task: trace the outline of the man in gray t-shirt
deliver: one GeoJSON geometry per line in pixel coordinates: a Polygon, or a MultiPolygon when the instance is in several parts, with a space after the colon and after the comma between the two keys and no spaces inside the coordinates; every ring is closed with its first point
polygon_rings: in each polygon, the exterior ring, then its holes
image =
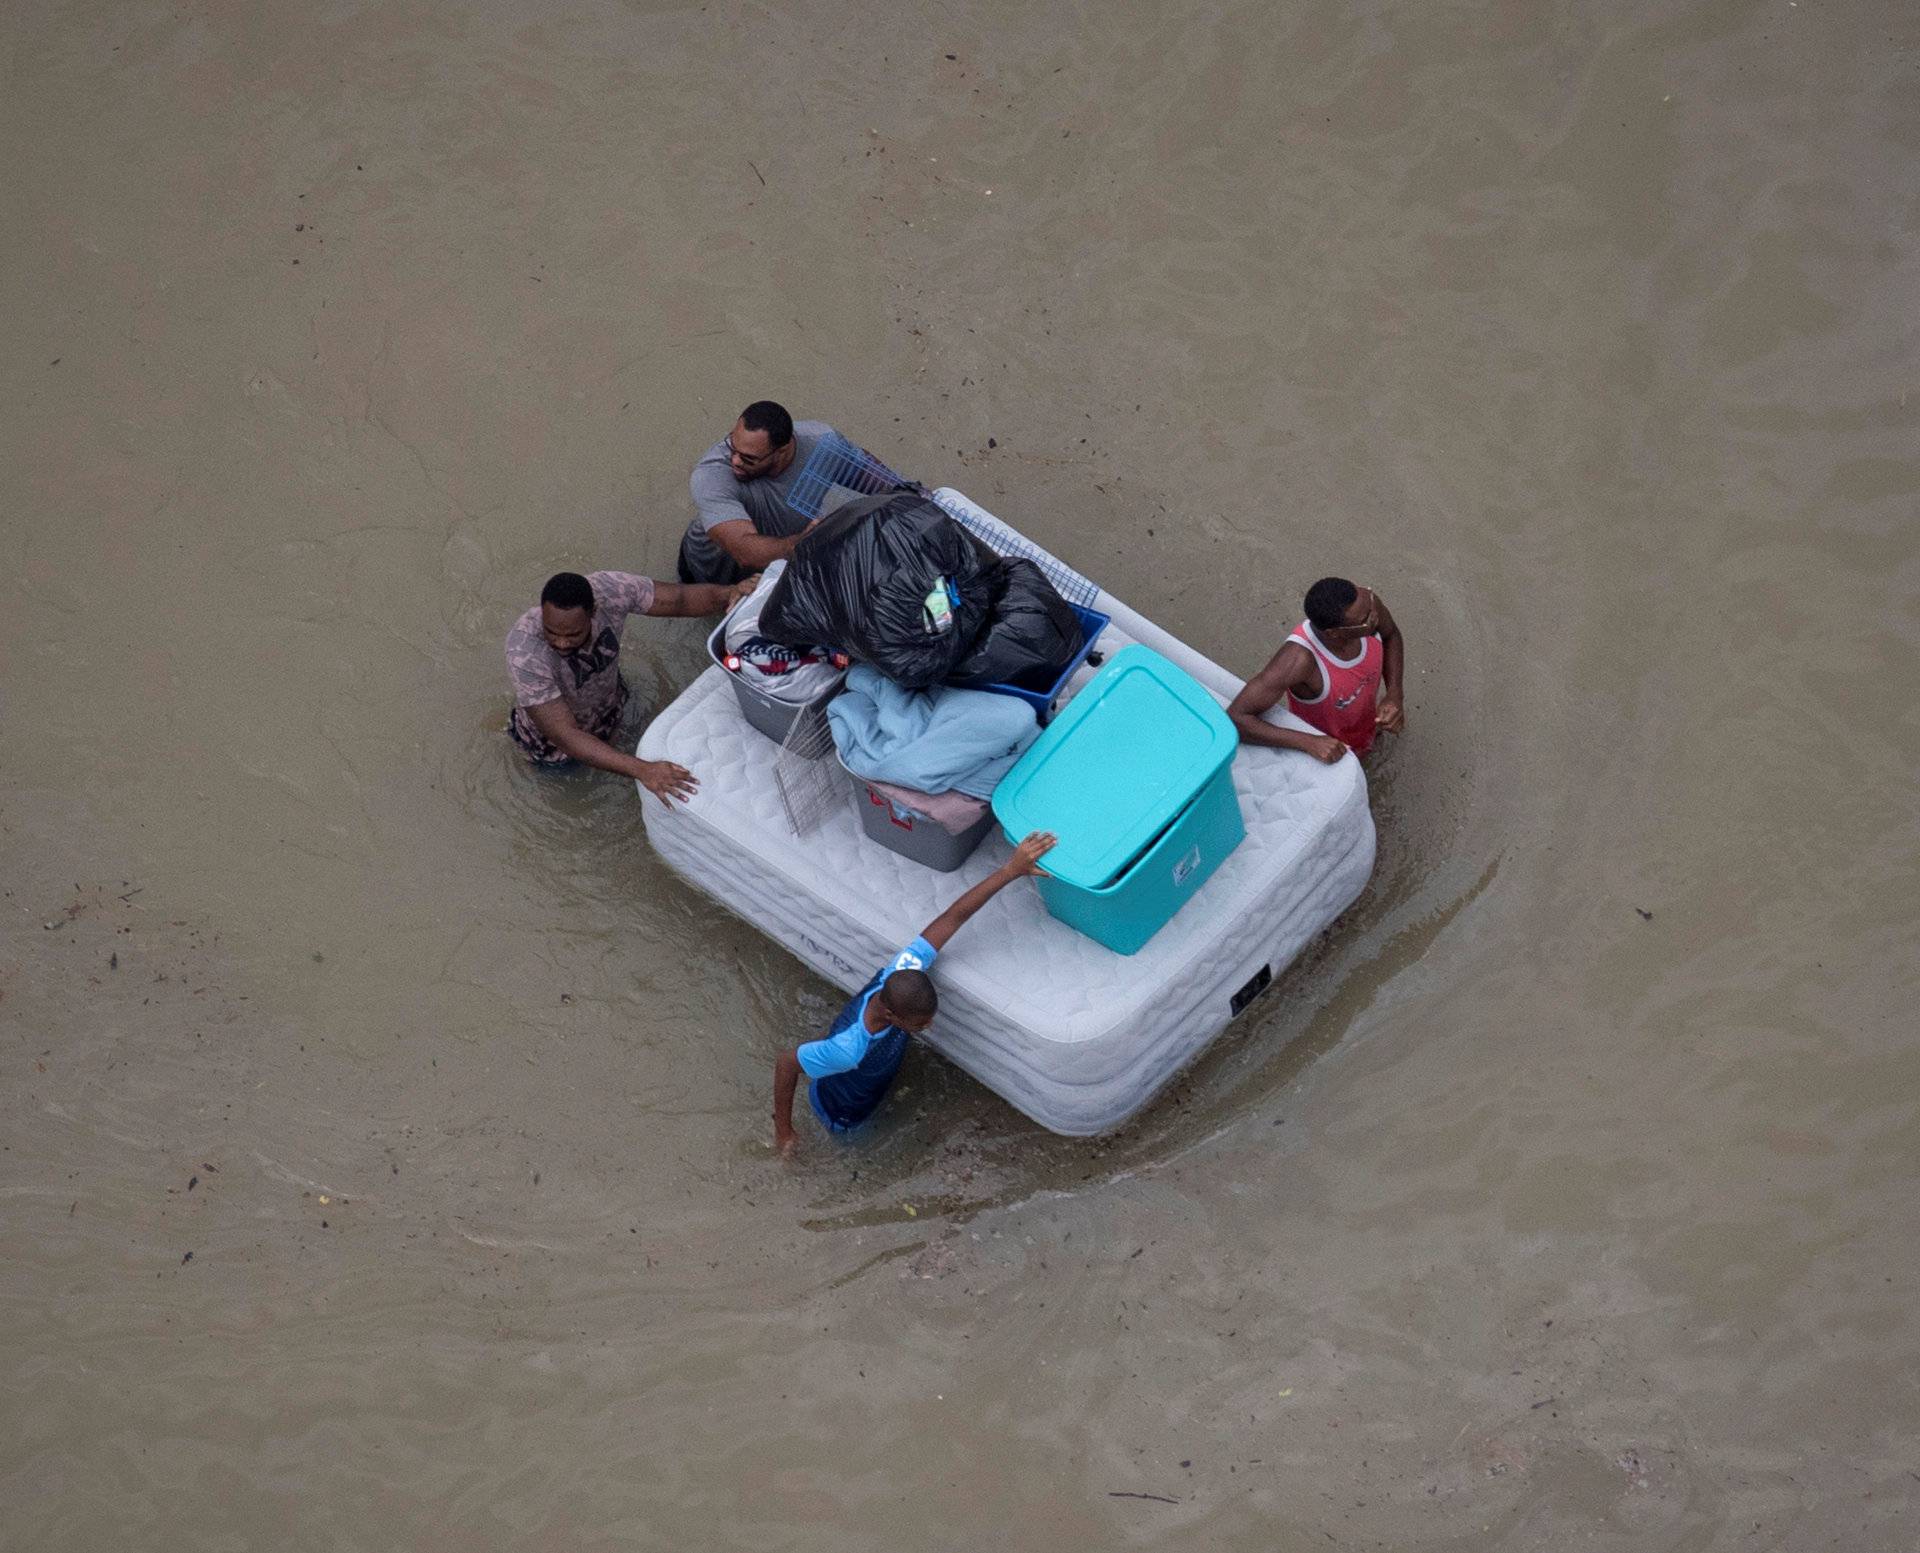
{"type": "Polygon", "coordinates": [[[689,484],[696,512],[679,549],[678,574],[682,582],[730,584],[791,556],[795,543],[825,511],[847,498],[847,490],[874,495],[895,487],[897,480],[864,469],[834,483],[840,486],[819,512],[799,511],[790,501],[796,481],[821,441],[841,435],[819,421],[794,421],[782,405],[759,400],[745,409],[728,436],[705,452],[692,471],[689,484]]]}

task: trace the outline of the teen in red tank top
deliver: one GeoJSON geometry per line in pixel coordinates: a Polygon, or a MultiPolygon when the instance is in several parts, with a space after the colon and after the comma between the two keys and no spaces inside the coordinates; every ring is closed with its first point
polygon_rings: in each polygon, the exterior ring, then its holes
{"type": "Polygon", "coordinates": [[[1286,696],[1287,709],[1323,733],[1338,739],[1357,754],[1365,755],[1372,746],[1376,734],[1377,703],[1385,652],[1378,635],[1363,637],[1357,657],[1339,658],[1320,637],[1310,622],[1303,620],[1288,637],[1311,652],[1321,673],[1319,694],[1304,696],[1291,687],[1286,696]]]}
{"type": "Polygon", "coordinates": [[[1340,578],[1324,578],[1308,590],[1305,601],[1306,620],[1292,632],[1266,667],[1243,687],[1228,709],[1244,742],[1305,752],[1330,765],[1351,750],[1360,755],[1371,749],[1377,731],[1399,732],[1404,725],[1402,698],[1405,642],[1387,605],[1371,590],[1340,578]],[[1287,711],[1308,724],[1313,732],[1269,722],[1264,715],[1284,700],[1287,711]]]}

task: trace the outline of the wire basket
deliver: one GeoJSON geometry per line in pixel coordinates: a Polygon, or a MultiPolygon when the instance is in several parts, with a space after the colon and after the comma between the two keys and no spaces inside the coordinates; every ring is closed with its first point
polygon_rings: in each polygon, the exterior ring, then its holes
{"type": "Polygon", "coordinates": [[[835,431],[821,438],[801,469],[785,499],[788,506],[811,520],[820,516],[832,491],[838,489],[857,495],[878,495],[915,485],[835,431]]]}
{"type": "Polygon", "coordinates": [[[1024,559],[1036,565],[1063,599],[1084,609],[1093,608],[1101,590],[1096,584],[1029,540],[975,509],[940,502],[935,500],[947,514],[1000,556],[1024,559]]]}
{"type": "Polygon", "coordinates": [[[794,720],[775,760],[774,774],[788,826],[795,836],[808,836],[836,805],[844,802],[841,772],[837,762],[822,758],[836,749],[824,702],[808,705],[794,720]]]}

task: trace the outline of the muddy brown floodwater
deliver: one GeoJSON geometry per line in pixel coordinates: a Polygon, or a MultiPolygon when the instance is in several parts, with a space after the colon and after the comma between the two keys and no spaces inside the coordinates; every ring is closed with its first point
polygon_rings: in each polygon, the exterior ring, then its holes
{"type": "MultiPolygon", "coordinates": [[[[1920,657],[1920,15],[1906,0],[1261,4],[117,3],[12,7],[5,38],[4,880],[0,1018],[0,1544],[10,1549],[1909,1549],[1920,1543],[1920,1051],[1914,1033],[1920,657]],[[1360,905],[1135,1126],[1101,1143],[1056,1140],[926,1053],[872,1139],[777,1166],[766,1149],[771,1058],[836,1007],[838,994],[659,865],[626,782],[532,780],[504,741],[503,631],[559,566],[670,569],[693,457],[760,394],[838,423],[917,476],[964,488],[1241,673],[1265,661],[1314,576],[1345,571],[1381,589],[1410,637],[1409,731],[1372,768],[1382,860],[1360,905]]],[[[631,630],[626,672],[653,706],[700,669],[698,629],[669,621],[631,630]]]]}

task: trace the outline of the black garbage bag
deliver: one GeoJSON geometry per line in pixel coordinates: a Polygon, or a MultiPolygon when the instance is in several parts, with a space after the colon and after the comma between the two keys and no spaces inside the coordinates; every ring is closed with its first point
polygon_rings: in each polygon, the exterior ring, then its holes
{"type": "Polygon", "coordinates": [[[998,561],[994,554],[923,495],[907,491],[851,500],[817,525],[800,541],[761,613],[761,632],[776,641],[796,645],[823,643],[840,649],[909,689],[923,689],[944,680],[986,625],[998,561]]]}
{"type": "Polygon", "coordinates": [[[970,687],[992,684],[1008,684],[1039,692],[1049,691],[1083,646],[1083,633],[1077,614],[1032,561],[1015,558],[997,560],[991,580],[992,593],[986,626],[946,678],[948,683],[970,687]]]}

